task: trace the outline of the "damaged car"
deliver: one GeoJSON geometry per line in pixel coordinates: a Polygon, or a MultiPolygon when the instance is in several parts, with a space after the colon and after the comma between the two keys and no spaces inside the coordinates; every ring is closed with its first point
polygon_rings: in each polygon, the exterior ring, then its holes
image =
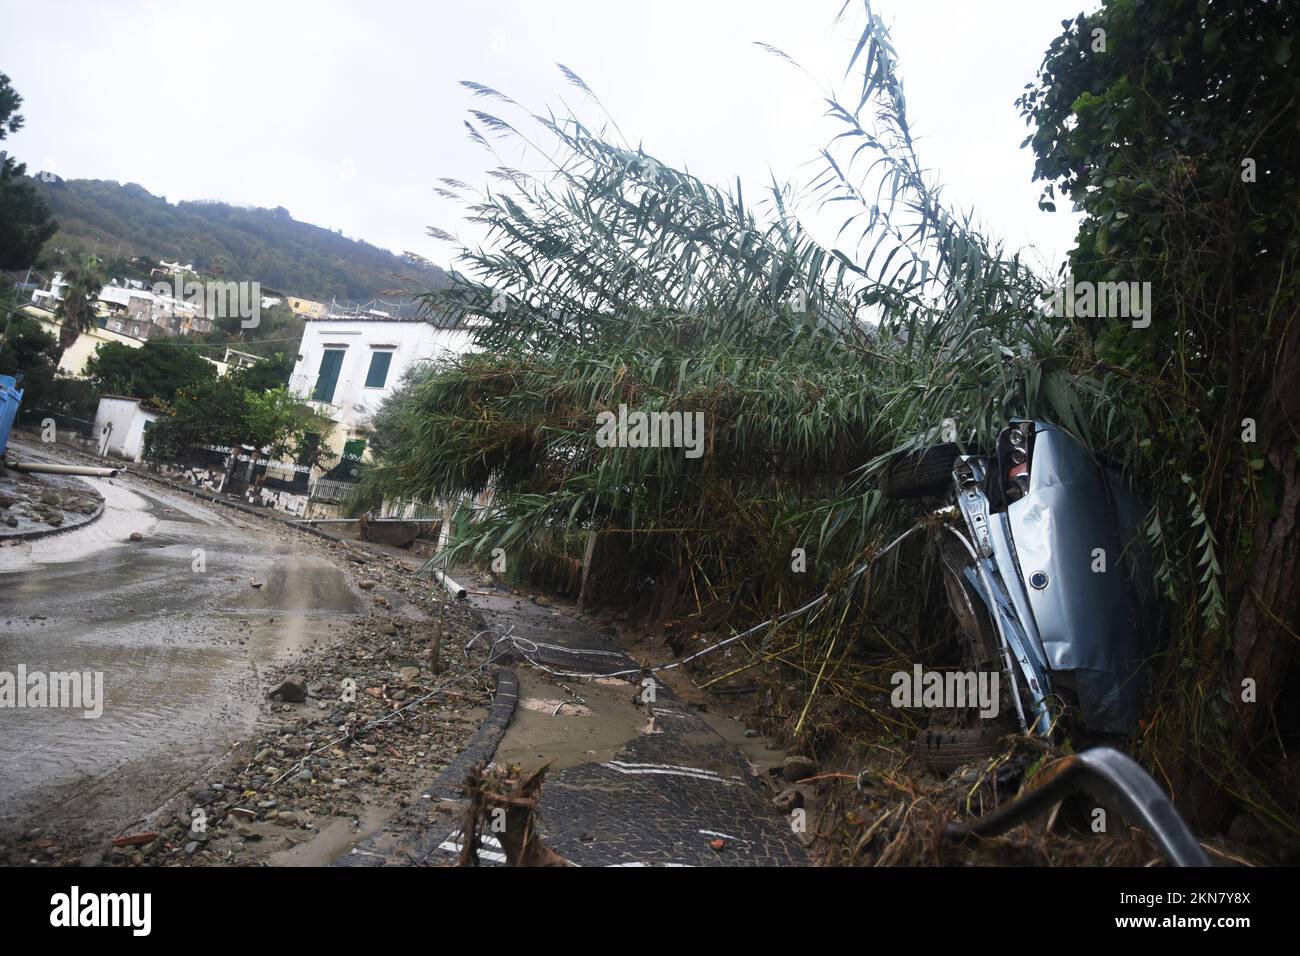
{"type": "MultiPolygon", "coordinates": [[[[1143,645],[1134,572],[1142,563],[1138,526],[1142,507],[1120,469],[1096,458],[1066,430],[1041,420],[1012,420],[986,454],[963,454],[955,443],[940,443],[900,456],[886,472],[884,495],[891,499],[921,499],[933,519],[945,588],[972,670],[1000,672],[1005,709],[1023,733],[1049,737],[1064,723],[1072,735],[1094,739],[1126,735],[1136,728],[1143,692],[1143,645]]],[[[917,741],[918,756],[938,771],[993,753],[1008,727],[983,720],[980,726],[924,730],[917,741]]]]}

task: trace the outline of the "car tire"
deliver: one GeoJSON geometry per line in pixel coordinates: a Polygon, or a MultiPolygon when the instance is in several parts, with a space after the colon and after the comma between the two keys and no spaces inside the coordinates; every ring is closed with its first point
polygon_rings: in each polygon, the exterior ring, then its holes
{"type": "Polygon", "coordinates": [[[954,443],[940,443],[920,451],[907,454],[901,457],[891,465],[887,473],[884,486],[884,497],[896,500],[942,495],[952,484],[952,470],[959,452],[958,446],[954,443]]]}
{"type": "Polygon", "coordinates": [[[1002,752],[1002,734],[991,728],[979,728],[922,731],[916,739],[914,749],[917,759],[928,769],[936,773],[945,775],[967,764],[991,758],[1002,752]]]}

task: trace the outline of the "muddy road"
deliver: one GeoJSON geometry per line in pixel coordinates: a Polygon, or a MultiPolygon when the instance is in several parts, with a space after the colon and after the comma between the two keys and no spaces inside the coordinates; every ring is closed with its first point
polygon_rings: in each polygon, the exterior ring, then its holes
{"type": "Polygon", "coordinates": [[[0,549],[0,670],[102,672],[103,715],[88,719],[78,709],[0,707],[0,838],[47,824],[117,833],[193,777],[194,769],[224,753],[233,742],[256,731],[263,708],[263,672],[277,662],[338,635],[363,608],[363,597],[340,568],[300,534],[142,482],[120,479],[83,479],[105,498],[105,514],[89,527],[0,549]]]}

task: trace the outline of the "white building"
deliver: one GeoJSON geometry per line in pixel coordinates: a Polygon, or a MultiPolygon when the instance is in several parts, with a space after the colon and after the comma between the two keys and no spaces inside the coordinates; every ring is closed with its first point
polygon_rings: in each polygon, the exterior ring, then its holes
{"type": "MultiPolygon", "coordinates": [[[[185,334],[211,331],[211,320],[204,317],[200,307],[173,296],[157,294],[138,280],[128,280],[123,284],[113,279],[100,288],[96,309],[97,315],[109,331],[141,339],[169,333],[185,334]]],[[[56,311],[69,286],[63,272],[56,272],[50,281],[48,290],[38,288],[32,292],[32,303],[51,312],[56,311]]]]}
{"type": "Polygon", "coordinates": [[[365,455],[370,418],[412,367],[437,358],[465,353],[470,347],[470,332],[464,328],[442,328],[415,314],[413,307],[381,303],[378,308],[365,307],[344,311],[336,305],[322,318],[307,320],[289,388],[337,425],[323,443],[336,455],[361,458],[365,455]]]}
{"type": "Polygon", "coordinates": [[[248,368],[264,360],[262,356],[255,355],[230,348],[226,348],[222,360],[214,359],[208,356],[200,356],[206,361],[213,365],[217,371],[218,377],[224,377],[234,370],[248,368]]]}
{"type": "Polygon", "coordinates": [[[100,400],[95,419],[95,435],[98,442],[98,451],[101,456],[109,455],[137,462],[141,460],[144,447],[144,435],[146,428],[161,417],[161,411],[146,405],[139,399],[121,396],[104,395],[100,400]]]}

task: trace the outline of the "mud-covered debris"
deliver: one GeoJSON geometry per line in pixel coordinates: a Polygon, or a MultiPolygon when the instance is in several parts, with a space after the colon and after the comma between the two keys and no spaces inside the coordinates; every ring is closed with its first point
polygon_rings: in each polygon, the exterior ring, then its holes
{"type": "Polygon", "coordinates": [[[789,813],[804,806],[805,798],[803,792],[796,788],[787,788],[775,797],[772,802],[774,807],[782,813],[789,813]]]}
{"type": "Polygon", "coordinates": [[[307,700],[307,684],[305,678],[295,675],[287,678],[269,692],[267,696],[271,699],[278,698],[284,702],[299,703],[307,700]]]}
{"type": "Polygon", "coordinates": [[[818,763],[811,758],[799,755],[793,755],[786,758],[782,771],[782,778],[787,782],[796,782],[815,775],[818,769],[818,763]]]}
{"type": "Polygon", "coordinates": [[[158,838],[157,832],[142,832],[134,834],[116,837],[112,839],[111,845],[115,847],[143,846],[153,842],[158,838]]]}

